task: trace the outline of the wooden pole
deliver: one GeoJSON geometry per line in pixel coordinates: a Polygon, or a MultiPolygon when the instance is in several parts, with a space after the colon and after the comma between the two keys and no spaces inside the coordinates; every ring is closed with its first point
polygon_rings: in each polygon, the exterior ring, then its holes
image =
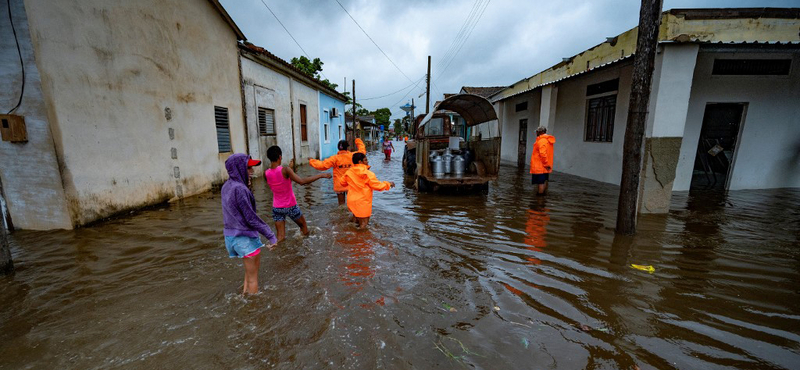
{"type": "Polygon", "coordinates": [[[354,149],[355,137],[355,133],[357,121],[356,108],[356,96],[355,83],[355,79],[353,79],[352,82],[352,93],[353,95],[352,100],[353,106],[352,110],[353,120],[351,131],[352,141],[350,144],[352,149],[353,147],[354,149]]]}
{"type": "Polygon", "coordinates": [[[416,119],[415,112],[414,107],[415,109],[414,102],[414,98],[412,98],[411,103],[412,107],[411,112],[411,120],[409,123],[409,130],[411,133],[411,138],[414,139],[416,135],[416,130],[415,123],[416,119]]]}
{"type": "Polygon", "coordinates": [[[426,111],[425,109],[426,115],[429,113],[430,103],[430,98],[431,66],[431,57],[429,54],[428,59],[427,71],[426,80],[426,111]]]}
{"type": "MultiPolygon", "coordinates": [[[[6,218],[5,212],[0,208],[0,275],[5,274],[10,274],[13,270],[13,261],[11,256],[9,242],[7,236],[7,232],[5,224],[6,218]]],[[[2,183],[0,180],[0,197],[3,193],[2,183]]]]}
{"type": "Polygon", "coordinates": [[[642,165],[642,143],[645,129],[658,36],[661,18],[662,0],[641,0],[641,4],[637,43],[634,62],[629,109],[623,148],[623,160],[616,226],[617,233],[634,234],[636,230],[636,224],[640,176],[642,165]]]}

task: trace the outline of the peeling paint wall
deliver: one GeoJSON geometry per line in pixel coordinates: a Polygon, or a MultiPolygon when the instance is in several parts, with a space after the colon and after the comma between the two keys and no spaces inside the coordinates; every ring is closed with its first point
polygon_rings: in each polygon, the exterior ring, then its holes
{"type": "MultiPolygon", "coordinates": [[[[3,186],[6,207],[15,228],[43,230],[65,228],[72,228],[72,221],[68,211],[49,122],[39,74],[34,55],[25,7],[21,0],[12,0],[11,5],[13,20],[21,50],[25,69],[25,90],[21,105],[14,113],[24,116],[27,130],[28,143],[13,143],[0,140],[0,176],[3,186]]],[[[0,23],[0,79],[3,87],[0,91],[0,113],[6,113],[15,106],[19,98],[23,81],[19,57],[12,29],[6,13],[9,0],[0,0],[2,19],[0,23]]]]}
{"type": "Polygon", "coordinates": [[[236,35],[208,1],[200,0],[163,2],[154,0],[127,2],[110,2],[99,0],[25,0],[36,56],[63,179],[67,202],[74,223],[83,224],[124,210],[190,195],[210,189],[212,184],[221,182],[227,177],[223,161],[231,154],[218,152],[213,106],[227,107],[229,116],[233,152],[244,152],[246,148],[242,110],[236,35]]]}

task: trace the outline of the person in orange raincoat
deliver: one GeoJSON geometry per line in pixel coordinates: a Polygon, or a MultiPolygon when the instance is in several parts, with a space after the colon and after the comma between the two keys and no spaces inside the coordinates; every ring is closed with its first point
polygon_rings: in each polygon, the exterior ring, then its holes
{"type": "Polygon", "coordinates": [[[354,153],[352,159],[353,165],[341,178],[339,185],[346,186],[348,190],[347,203],[348,209],[353,213],[359,228],[367,227],[372,211],[373,190],[382,191],[388,190],[396,185],[392,182],[378,180],[375,174],[368,169],[368,160],[365,154],[361,153],[354,153]]]}
{"type": "Polygon", "coordinates": [[[533,146],[533,150],[531,155],[530,170],[532,184],[537,185],[537,195],[544,195],[547,189],[549,180],[549,175],[552,171],[553,159],[553,147],[556,140],[554,136],[548,135],[545,127],[540,126],[536,130],[537,136],[533,146]]]}
{"type": "MultiPolygon", "coordinates": [[[[309,159],[309,163],[313,168],[322,171],[333,168],[333,188],[337,195],[339,205],[345,204],[345,197],[347,193],[347,185],[340,185],[342,177],[345,173],[353,164],[352,158],[353,152],[348,151],[349,144],[345,139],[338,142],[338,153],[322,161],[315,159],[309,159]]],[[[358,153],[366,154],[366,146],[360,138],[356,138],[355,143],[358,153]]]]}

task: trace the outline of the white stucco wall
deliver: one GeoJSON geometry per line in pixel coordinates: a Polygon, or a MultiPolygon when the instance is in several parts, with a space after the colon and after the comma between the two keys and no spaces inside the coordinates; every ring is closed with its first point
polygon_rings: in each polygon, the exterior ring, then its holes
{"type": "MultiPolygon", "coordinates": [[[[541,95],[541,89],[537,89],[508,99],[503,102],[501,114],[502,122],[501,163],[506,165],[517,166],[518,160],[519,128],[519,121],[522,119],[528,119],[526,137],[525,168],[530,168],[529,160],[535,138],[535,130],[539,126],[541,95]],[[528,101],[527,109],[516,113],[516,105],[528,101]]],[[[500,105],[495,104],[496,107],[500,105]]]]}
{"type": "MultiPolygon", "coordinates": [[[[25,71],[25,82],[24,95],[20,106],[14,113],[24,117],[26,124],[28,143],[13,143],[0,140],[0,174],[7,207],[15,228],[42,230],[73,227],[67,207],[55,150],[47,116],[47,109],[41,87],[39,72],[35,62],[26,13],[22,1],[16,0],[11,3],[13,19],[23,59],[25,71]]],[[[17,104],[22,85],[22,72],[16,45],[6,10],[8,5],[7,0],[0,0],[0,8],[3,14],[0,24],[0,79],[3,87],[0,91],[0,113],[5,114],[17,104]]]]}
{"type": "Polygon", "coordinates": [[[290,81],[288,77],[243,56],[241,60],[242,66],[242,76],[244,84],[245,102],[251,156],[260,158],[267,163],[266,150],[270,145],[279,145],[283,153],[284,162],[288,164],[293,158],[293,145],[291,128],[290,81]],[[274,110],[276,135],[274,140],[259,136],[257,107],[261,107],[274,110]]]}
{"type": "Polygon", "coordinates": [[[745,117],[741,127],[729,186],[730,190],[788,187],[800,187],[800,170],[796,156],[800,146],[800,70],[800,53],[789,54],[785,52],[748,54],[745,50],[737,53],[723,53],[705,52],[701,49],[696,65],[691,96],[675,183],[673,191],[689,190],[692,172],[705,108],[708,103],[747,103],[745,117]],[[711,76],[714,58],[782,58],[793,57],[791,74],[787,76],[711,76]]]}
{"type": "Polygon", "coordinates": [[[295,144],[299,149],[297,154],[300,158],[298,164],[307,164],[309,158],[315,158],[319,159],[319,100],[317,90],[293,80],[293,93],[295,101],[295,107],[294,111],[295,119],[295,144]],[[307,129],[307,141],[302,141],[301,133],[300,110],[300,104],[306,105],[307,129]]]}
{"type": "Polygon", "coordinates": [[[225,178],[224,161],[229,155],[218,153],[213,106],[228,107],[233,152],[246,152],[236,35],[207,0],[168,2],[145,0],[130,2],[111,2],[100,0],[25,0],[35,51],[56,148],[62,163],[62,173],[68,204],[74,222],[81,224],[127,209],[204,191],[225,178]],[[177,159],[172,159],[171,148],[176,148],[177,159]],[[169,134],[169,128],[174,130],[173,139],[169,134]]]}
{"type": "Polygon", "coordinates": [[[622,164],[622,149],[629,102],[632,67],[630,62],[564,81],[558,84],[556,116],[552,127],[547,132],[556,137],[554,148],[554,170],[608,183],[619,184],[622,164]],[[616,106],[613,137],[611,143],[584,142],[586,106],[586,89],[588,85],[610,80],[619,77],[619,87],[616,106]]]}

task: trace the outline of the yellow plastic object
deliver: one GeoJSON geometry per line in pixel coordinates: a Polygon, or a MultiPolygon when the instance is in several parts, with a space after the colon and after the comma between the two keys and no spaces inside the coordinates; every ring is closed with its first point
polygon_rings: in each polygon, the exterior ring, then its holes
{"type": "Polygon", "coordinates": [[[649,265],[643,265],[631,264],[631,267],[642,271],[645,271],[652,274],[653,273],[655,272],[655,268],[653,266],[649,265]]]}

